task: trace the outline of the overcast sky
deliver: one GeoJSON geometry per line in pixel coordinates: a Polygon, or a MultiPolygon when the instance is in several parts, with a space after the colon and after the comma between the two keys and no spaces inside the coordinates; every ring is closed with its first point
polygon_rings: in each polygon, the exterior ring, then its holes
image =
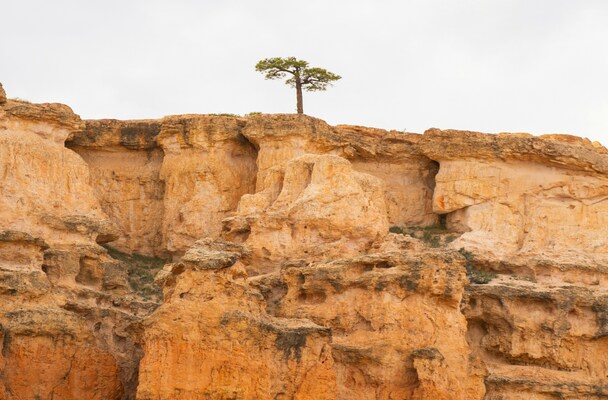
{"type": "Polygon", "coordinates": [[[301,1],[277,0],[103,0],[0,0],[0,79],[9,97],[17,97],[36,102],[63,102],[84,118],[153,118],[182,113],[295,113],[295,91],[279,81],[266,81],[253,67],[260,58],[296,56],[344,77],[326,92],[304,93],[304,112],[333,124],[343,123],[419,132],[431,127],[464,129],[491,132],[567,133],[588,137],[608,145],[608,0],[313,0],[301,1]]]}

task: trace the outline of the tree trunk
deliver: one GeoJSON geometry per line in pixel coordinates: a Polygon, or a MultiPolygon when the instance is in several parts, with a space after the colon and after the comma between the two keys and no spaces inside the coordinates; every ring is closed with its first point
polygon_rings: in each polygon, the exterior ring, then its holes
{"type": "Polygon", "coordinates": [[[303,104],[302,89],[302,85],[299,74],[295,74],[295,78],[297,101],[297,113],[299,114],[303,114],[303,104]]]}

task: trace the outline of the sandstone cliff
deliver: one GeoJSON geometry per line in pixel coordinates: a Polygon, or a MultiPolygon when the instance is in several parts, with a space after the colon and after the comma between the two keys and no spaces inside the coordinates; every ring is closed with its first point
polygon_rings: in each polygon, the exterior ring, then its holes
{"type": "Polygon", "coordinates": [[[0,99],[0,399],[608,399],[608,238],[608,151],[596,143],[565,135],[489,134],[431,129],[422,135],[351,126],[330,126],[318,119],[300,115],[257,115],[249,117],[186,115],[139,121],[82,120],[64,105],[28,103],[0,99]]]}
{"type": "Polygon", "coordinates": [[[62,145],[66,137],[84,126],[79,118],[66,106],[54,104],[35,105],[8,100],[0,109],[0,297],[0,336],[3,340],[0,358],[0,399],[92,398],[97,399],[127,399],[137,384],[137,369],[141,352],[125,329],[137,319],[137,315],[149,313],[155,306],[154,302],[148,304],[130,290],[127,277],[128,269],[124,263],[112,258],[101,245],[117,239],[121,232],[102,210],[90,184],[89,168],[82,158],[62,145]]]}

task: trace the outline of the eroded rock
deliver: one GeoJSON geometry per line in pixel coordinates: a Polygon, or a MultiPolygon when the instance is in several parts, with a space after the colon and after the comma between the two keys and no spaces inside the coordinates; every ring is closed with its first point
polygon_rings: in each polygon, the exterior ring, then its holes
{"type": "Polygon", "coordinates": [[[139,121],[82,121],[67,106],[7,100],[0,109],[0,399],[135,399],[222,399],[492,399],[607,398],[605,357],[608,332],[608,246],[606,239],[608,151],[597,143],[567,135],[488,134],[432,129],[421,135],[346,125],[332,127],[320,120],[300,115],[259,115],[248,117],[186,115],[139,121]]]}
{"type": "Polygon", "coordinates": [[[273,318],[265,313],[262,296],[248,284],[244,268],[238,260],[240,256],[238,246],[208,240],[199,242],[185,254],[183,261],[165,269],[162,279],[165,295],[164,304],[144,320],[139,335],[145,355],[140,364],[138,399],[193,398],[223,398],[266,399],[284,398],[303,399],[330,399],[335,397],[336,381],[329,344],[331,336],[330,330],[306,320],[273,318]]]}
{"type": "Polygon", "coordinates": [[[1,83],[0,84],[0,105],[5,104],[7,100],[6,93],[1,83]]]}
{"type": "Polygon", "coordinates": [[[254,195],[244,195],[241,199],[237,216],[226,221],[226,237],[234,237],[244,231],[248,232],[245,244],[253,252],[249,269],[256,273],[270,272],[282,261],[299,258],[314,260],[336,257],[340,254],[349,255],[364,252],[375,241],[385,236],[388,231],[388,222],[381,181],[373,176],[355,172],[349,162],[339,156],[325,155],[304,155],[288,162],[284,171],[278,170],[273,174],[267,174],[263,189],[254,195]]]}
{"type": "Polygon", "coordinates": [[[468,355],[470,351],[466,342],[466,322],[459,309],[465,283],[464,259],[457,253],[443,254],[426,250],[413,257],[402,251],[389,251],[304,266],[287,265],[280,271],[287,288],[285,295],[276,300],[279,304],[276,315],[295,318],[310,318],[314,323],[332,328],[332,346],[338,383],[337,399],[395,398],[418,399],[483,398],[482,372],[468,355]]]}
{"type": "Polygon", "coordinates": [[[137,317],[150,313],[156,304],[146,304],[129,284],[126,265],[110,257],[101,245],[117,239],[122,233],[102,210],[90,184],[88,165],[77,155],[63,146],[64,139],[82,127],[80,119],[66,106],[50,104],[37,105],[9,100],[0,110],[0,280],[0,323],[2,342],[0,361],[0,398],[9,400],[86,399],[134,399],[140,351],[125,330],[137,317]]]}

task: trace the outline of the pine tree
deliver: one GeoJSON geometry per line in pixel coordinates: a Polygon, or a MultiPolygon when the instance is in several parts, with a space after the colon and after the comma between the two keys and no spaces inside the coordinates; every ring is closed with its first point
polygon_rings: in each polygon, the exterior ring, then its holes
{"type": "Polygon", "coordinates": [[[258,62],[255,67],[258,72],[264,73],[266,79],[281,79],[288,77],[285,83],[290,86],[296,88],[297,108],[297,114],[303,114],[303,103],[302,90],[311,91],[323,91],[335,81],[342,77],[321,68],[309,67],[308,62],[291,57],[285,58],[276,57],[264,59],[258,62]]]}

